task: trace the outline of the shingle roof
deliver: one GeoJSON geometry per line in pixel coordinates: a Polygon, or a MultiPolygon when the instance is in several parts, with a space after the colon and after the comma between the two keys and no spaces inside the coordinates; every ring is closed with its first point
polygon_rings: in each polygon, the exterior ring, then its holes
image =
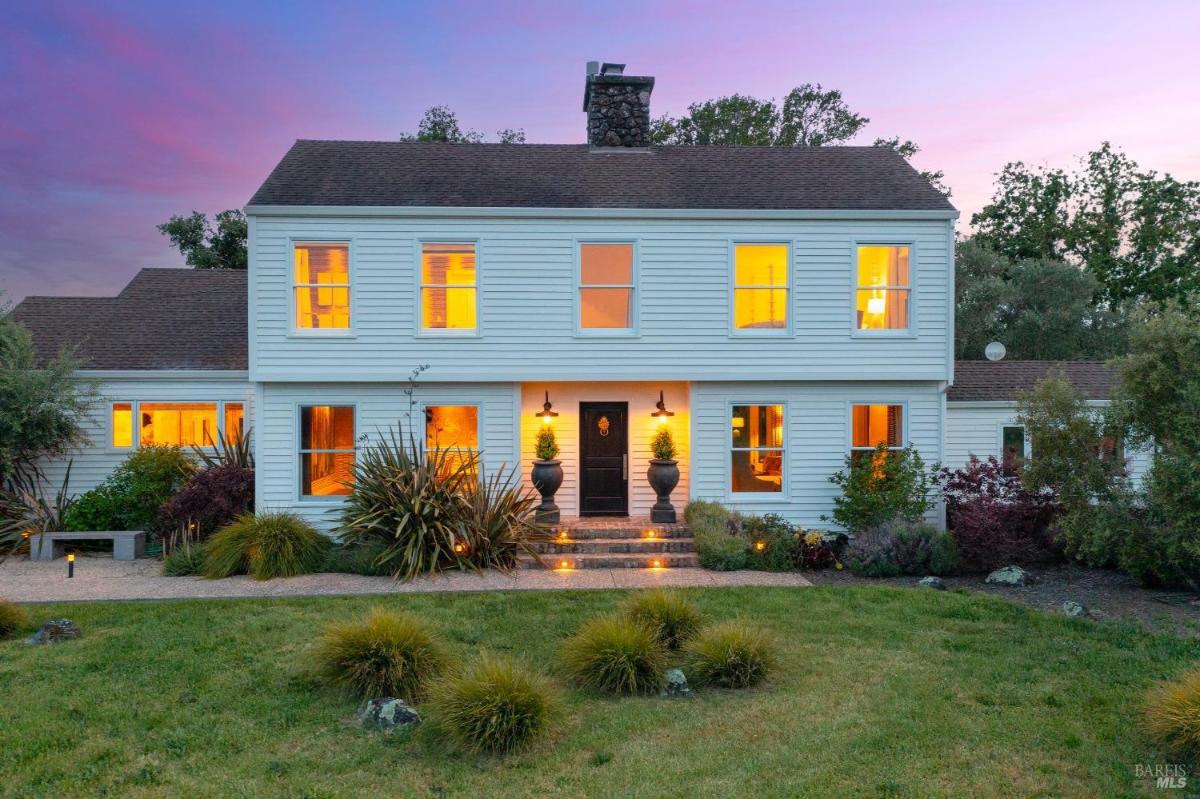
{"type": "Polygon", "coordinates": [[[247,370],[247,286],[245,270],[144,269],[114,298],[29,296],[12,310],[13,317],[31,331],[39,359],[45,361],[64,348],[73,348],[82,368],[106,370],[247,370]]]}
{"type": "Polygon", "coordinates": [[[955,382],[946,395],[949,401],[1015,401],[1021,392],[1031,390],[1042,379],[1051,374],[1062,374],[1090,400],[1109,400],[1115,380],[1114,372],[1100,361],[957,361],[955,365],[955,382]]]}
{"type": "Polygon", "coordinates": [[[656,146],[645,150],[592,151],[586,145],[446,144],[442,143],[298,140],[250,200],[250,205],[703,209],[924,210],[953,211],[952,205],[895,151],[881,147],[656,146]]]}

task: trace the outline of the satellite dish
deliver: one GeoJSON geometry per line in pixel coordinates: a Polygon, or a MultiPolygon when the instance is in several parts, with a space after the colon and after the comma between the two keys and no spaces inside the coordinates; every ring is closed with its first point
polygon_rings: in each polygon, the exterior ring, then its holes
{"type": "Polygon", "coordinates": [[[998,341],[994,341],[985,346],[985,355],[988,360],[994,362],[1002,360],[1006,354],[1006,349],[1004,345],[998,341]]]}

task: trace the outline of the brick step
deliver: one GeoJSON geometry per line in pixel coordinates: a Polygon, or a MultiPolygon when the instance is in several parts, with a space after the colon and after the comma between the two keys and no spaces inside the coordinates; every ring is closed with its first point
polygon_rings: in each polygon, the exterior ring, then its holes
{"type": "Polygon", "coordinates": [[[609,553],[616,554],[649,553],[689,553],[694,551],[694,538],[671,538],[640,539],[634,538],[593,538],[569,541],[556,541],[544,543],[537,543],[532,546],[536,552],[552,555],[567,553],[609,553]]]}
{"type": "Polygon", "coordinates": [[[571,553],[556,555],[543,555],[544,566],[529,556],[525,555],[518,557],[520,568],[533,569],[609,569],[632,568],[689,568],[698,567],[698,557],[693,553],[571,553]]]}
{"type": "Polygon", "coordinates": [[[567,525],[552,527],[552,534],[557,538],[564,529],[567,533],[569,539],[574,541],[604,539],[645,539],[650,540],[647,535],[647,531],[653,531],[655,539],[689,538],[691,534],[686,527],[677,525],[657,526],[651,525],[643,528],[626,526],[621,527],[574,528],[567,525]]]}

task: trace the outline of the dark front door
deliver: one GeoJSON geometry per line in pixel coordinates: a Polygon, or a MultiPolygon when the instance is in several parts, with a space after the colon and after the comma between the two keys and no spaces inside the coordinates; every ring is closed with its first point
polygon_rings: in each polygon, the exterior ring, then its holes
{"type": "Polygon", "coordinates": [[[580,403],[580,516],[628,515],[628,429],[627,425],[628,403],[605,402],[580,403]]]}

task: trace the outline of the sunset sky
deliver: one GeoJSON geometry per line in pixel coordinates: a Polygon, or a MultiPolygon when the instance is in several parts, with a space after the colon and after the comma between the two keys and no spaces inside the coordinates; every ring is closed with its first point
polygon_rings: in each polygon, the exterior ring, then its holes
{"type": "Polygon", "coordinates": [[[580,109],[585,63],[589,59],[626,62],[630,73],[655,75],[652,114],[680,114],[690,102],[735,93],[777,98],[804,81],[842,90],[851,108],[871,118],[861,142],[895,134],[920,144],[917,167],[943,170],[962,218],[960,230],[990,195],[993,175],[1007,160],[1063,166],[1107,138],[1143,165],[1185,179],[1200,179],[1200,3],[1196,2],[896,2],[514,2],[255,3],[5,2],[0,41],[0,288],[10,302],[29,294],[115,294],[139,268],[183,264],[154,227],[175,213],[240,207],[296,138],[392,139],[412,129],[427,106],[447,103],[465,126],[493,135],[498,128],[523,127],[530,142],[583,142],[585,117],[580,109]]]}

